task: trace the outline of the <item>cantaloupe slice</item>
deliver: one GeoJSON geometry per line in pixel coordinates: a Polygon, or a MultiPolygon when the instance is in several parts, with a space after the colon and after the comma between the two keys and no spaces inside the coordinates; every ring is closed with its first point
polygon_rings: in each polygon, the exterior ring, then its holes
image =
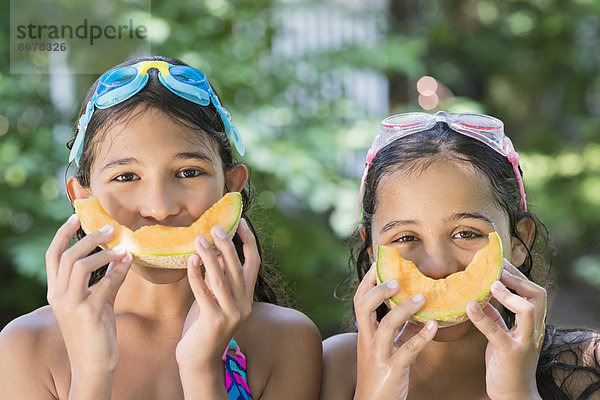
{"type": "Polygon", "coordinates": [[[74,203],[76,212],[80,220],[82,228],[86,234],[93,232],[108,224],[115,228],[115,234],[112,240],[102,247],[111,248],[121,244],[134,256],[134,262],[149,267],[171,269],[187,268],[187,260],[190,254],[195,253],[194,240],[199,235],[204,235],[212,245],[212,238],[209,232],[214,225],[221,225],[232,238],[235,234],[243,208],[241,193],[237,192],[228,192],[189,227],[177,227],[157,225],[144,226],[134,231],[120,224],[105,211],[97,198],[77,199],[74,203]]]}
{"type": "Polygon", "coordinates": [[[501,273],[502,247],[500,239],[496,232],[491,232],[489,236],[488,244],[477,252],[465,270],[450,275],[445,278],[435,280],[422,274],[414,263],[401,257],[397,250],[391,247],[378,246],[376,265],[378,282],[383,282],[394,279],[399,282],[400,288],[398,292],[386,302],[391,309],[395,306],[420,293],[424,295],[426,302],[422,309],[411,317],[411,321],[422,324],[431,319],[437,320],[440,327],[452,326],[468,319],[465,310],[468,303],[475,300],[482,306],[488,303],[491,297],[490,289],[493,282],[499,279],[501,273]]]}

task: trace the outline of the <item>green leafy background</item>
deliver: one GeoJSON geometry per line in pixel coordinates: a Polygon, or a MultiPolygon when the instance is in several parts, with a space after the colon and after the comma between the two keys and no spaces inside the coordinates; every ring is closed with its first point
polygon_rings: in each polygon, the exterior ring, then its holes
{"type": "MultiPolygon", "coordinates": [[[[351,230],[362,160],[381,119],[391,113],[420,110],[416,82],[424,75],[434,76],[445,90],[437,109],[481,111],[501,118],[521,155],[530,206],[548,226],[558,250],[553,265],[556,278],[550,320],[561,325],[600,327],[600,239],[600,150],[600,2],[590,0],[480,1],[468,0],[391,2],[378,12],[375,7],[346,6],[342,1],[330,1],[332,9],[341,8],[352,18],[375,17],[383,35],[375,45],[354,41],[335,48],[287,57],[276,57],[273,44],[288,22],[285,16],[299,8],[321,7],[321,2],[250,0],[153,0],[146,16],[153,22],[152,53],[180,58],[206,72],[243,135],[257,197],[255,214],[270,261],[280,266],[299,307],[316,322],[324,338],[347,327],[351,313],[349,303],[333,297],[351,298],[346,240],[351,230]],[[332,100],[322,92],[329,75],[371,70],[388,78],[390,110],[380,115],[370,114],[342,94],[332,100]]],[[[48,74],[11,74],[9,66],[9,1],[3,0],[0,51],[0,328],[16,316],[45,304],[44,253],[54,233],[72,211],[64,193],[66,146],[79,106],[60,110],[50,96],[61,94],[61,88],[52,88],[48,74]]],[[[128,57],[104,48],[84,54],[71,54],[68,63],[83,58],[108,68],[128,57]]],[[[76,75],[74,92],[77,104],[97,75],[76,75]]]]}

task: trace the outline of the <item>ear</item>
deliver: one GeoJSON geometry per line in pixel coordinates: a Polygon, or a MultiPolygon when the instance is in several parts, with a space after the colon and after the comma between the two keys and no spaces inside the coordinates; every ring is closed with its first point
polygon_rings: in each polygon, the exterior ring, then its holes
{"type": "MultiPolygon", "coordinates": [[[[364,244],[366,240],[366,229],[362,223],[359,227],[359,233],[364,244]]],[[[369,255],[371,263],[373,263],[375,259],[375,257],[373,253],[373,249],[371,245],[369,245],[367,249],[367,251],[369,255]]]]}
{"type": "MultiPolygon", "coordinates": [[[[534,221],[530,218],[524,217],[517,223],[516,230],[519,236],[528,247],[530,246],[534,231],[535,225],[534,221]]],[[[512,244],[511,263],[518,267],[522,265],[526,258],[528,254],[527,249],[523,243],[517,238],[513,236],[512,239],[512,244]]]]}
{"type": "Polygon", "coordinates": [[[225,176],[225,185],[227,191],[237,192],[241,192],[245,185],[248,180],[249,173],[247,167],[243,164],[238,164],[226,171],[225,176]]]}
{"type": "Polygon", "coordinates": [[[67,194],[72,205],[75,199],[82,199],[89,198],[91,195],[90,189],[82,186],[79,181],[76,177],[70,177],[67,181],[66,186],[67,194]]]}

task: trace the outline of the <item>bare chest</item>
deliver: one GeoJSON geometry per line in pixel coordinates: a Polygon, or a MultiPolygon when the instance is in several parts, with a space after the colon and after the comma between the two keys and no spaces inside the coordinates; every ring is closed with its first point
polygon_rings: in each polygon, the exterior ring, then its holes
{"type": "Polygon", "coordinates": [[[421,373],[411,376],[409,387],[409,391],[407,400],[429,400],[433,399],[456,400],[472,399],[473,400],[491,400],[486,392],[485,375],[481,376],[474,374],[469,376],[459,375],[452,376],[447,373],[434,373],[427,377],[421,373]]]}
{"type": "MultiPolygon", "coordinates": [[[[120,349],[118,366],[113,379],[112,398],[117,400],[142,399],[184,399],[178,367],[175,357],[175,348],[178,340],[161,340],[139,337],[134,343],[130,343],[128,339],[118,340],[120,349]]],[[[68,357],[65,351],[60,357],[56,358],[52,369],[52,373],[56,387],[58,398],[68,398],[71,377],[68,357]]]]}
{"type": "Polygon", "coordinates": [[[428,390],[411,390],[408,395],[407,400],[429,400],[433,399],[456,400],[472,399],[473,400],[490,400],[485,391],[467,391],[455,388],[449,388],[445,392],[428,390]]]}
{"type": "MultiPolygon", "coordinates": [[[[119,354],[119,363],[114,375],[112,393],[112,400],[132,400],[145,399],[150,400],[183,399],[183,391],[177,362],[175,357],[177,344],[180,339],[180,335],[165,335],[157,337],[148,337],[141,334],[136,335],[128,331],[118,334],[119,354]]],[[[248,383],[254,396],[260,395],[265,387],[269,374],[260,358],[260,354],[253,354],[251,343],[246,343],[242,349],[247,356],[248,378],[248,383]]],[[[70,367],[68,357],[65,349],[53,360],[52,373],[58,398],[68,398],[70,383],[70,367]]],[[[225,365],[216,373],[225,374],[225,365]]]]}

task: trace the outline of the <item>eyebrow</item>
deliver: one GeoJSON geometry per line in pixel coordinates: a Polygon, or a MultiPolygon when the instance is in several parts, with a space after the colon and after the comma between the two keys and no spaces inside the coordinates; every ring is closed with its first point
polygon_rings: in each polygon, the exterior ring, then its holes
{"type": "Polygon", "coordinates": [[[477,219],[482,220],[486,222],[491,225],[493,225],[493,221],[488,217],[482,214],[477,213],[473,213],[465,212],[463,213],[459,213],[452,215],[451,220],[470,219],[477,219]]]}
{"type": "Polygon", "coordinates": [[[132,157],[127,157],[129,158],[125,158],[114,160],[108,163],[101,168],[101,172],[102,172],[108,169],[116,166],[129,165],[139,162],[136,159],[132,157]]]}
{"type": "MultiPolygon", "coordinates": [[[[183,153],[178,153],[173,157],[177,160],[196,159],[202,161],[206,161],[210,162],[212,160],[207,154],[200,152],[181,152],[183,153]]],[[[129,165],[140,162],[134,157],[125,158],[114,160],[108,163],[102,167],[101,171],[104,171],[110,168],[117,166],[129,165]]]]}
{"type": "Polygon", "coordinates": [[[396,221],[391,221],[385,224],[380,230],[380,234],[382,234],[396,227],[401,225],[416,224],[418,225],[417,221],[413,220],[394,220],[396,221]]]}
{"type": "Polygon", "coordinates": [[[194,159],[211,162],[212,158],[207,154],[202,152],[180,152],[182,153],[177,153],[174,158],[177,160],[194,159]]]}
{"type": "MultiPolygon", "coordinates": [[[[458,213],[451,216],[450,220],[473,219],[482,220],[493,226],[493,221],[488,217],[482,214],[474,213],[464,212],[462,213],[458,213]]],[[[386,223],[380,230],[380,235],[398,226],[407,225],[420,225],[416,220],[396,220],[386,223]]]]}

